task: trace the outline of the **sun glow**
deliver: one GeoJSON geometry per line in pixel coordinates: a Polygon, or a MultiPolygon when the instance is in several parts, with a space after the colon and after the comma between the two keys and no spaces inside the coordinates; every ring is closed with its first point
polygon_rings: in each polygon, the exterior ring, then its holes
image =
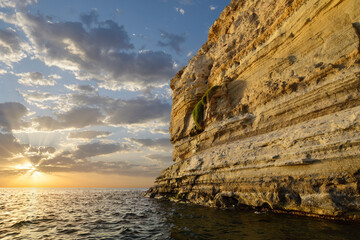
{"type": "Polygon", "coordinates": [[[16,185],[21,185],[25,187],[41,187],[41,186],[49,184],[51,177],[50,179],[48,175],[37,170],[36,166],[30,163],[26,163],[22,164],[16,165],[13,168],[20,171],[20,175],[16,178],[16,185]]]}
{"type": "Polygon", "coordinates": [[[26,163],[24,164],[20,164],[13,167],[16,169],[23,170],[27,170],[32,171],[32,170],[36,171],[36,167],[32,164],[30,163],[26,163]]]}

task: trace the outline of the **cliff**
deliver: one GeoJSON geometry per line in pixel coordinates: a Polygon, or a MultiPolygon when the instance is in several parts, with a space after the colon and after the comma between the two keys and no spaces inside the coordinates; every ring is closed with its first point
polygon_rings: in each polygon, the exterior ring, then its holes
{"type": "Polygon", "coordinates": [[[208,40],[186,66],[171,81],[173,100],[170,127],[170,138],[174,146],[173,156],[174,164],[163,171],[146,195],[150,197],[163,198],[215,207],[234,207],[249,206],[304,214],[347,219],[360,219],[360,0],[355,0],[233,0],[210,29],[208,40]],[[200,112],[199,126],[195,127],[192,111],[202,98],[205,92],[212,86],[220,86],[206,99],[200,112]]]}

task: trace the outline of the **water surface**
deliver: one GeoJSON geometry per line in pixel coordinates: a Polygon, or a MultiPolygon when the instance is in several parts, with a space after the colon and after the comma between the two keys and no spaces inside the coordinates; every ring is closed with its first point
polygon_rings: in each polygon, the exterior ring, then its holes
{"type": "Polygon", "coordinates": [[[155,239],[290,239],[353,239],[360,240],[360,225],[356,224],[285,215],[280,215],[242,211],[220,210],[174,203],[145,198],[140,195],[146,189],[22,189],[0,188],[0,239],[155,239]]]}

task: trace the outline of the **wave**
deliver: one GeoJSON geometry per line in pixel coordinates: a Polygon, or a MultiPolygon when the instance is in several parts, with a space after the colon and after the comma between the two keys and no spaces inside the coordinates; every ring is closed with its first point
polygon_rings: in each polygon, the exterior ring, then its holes
{"type": "Polygon", "coordinates": [[[19,228],[30,225],[34,225],[46,222],[54,221],[56,219],[43,218],[42,219],[28,220],[23,220],[19,221],[14,224],[9,227],[11,228],[19,228]]]}
{"type": "Polygon", "coordinates": [[[35,192],[25,189],[2,189],[0,196],[0,203],[6,203],[3,210],[0,210],[0,239],[24,239],[28,240],[47,239],[51,240],[64,239],[243,239],[246,234],[249,239],[264,239],[264,236],[278,236],[278,239],[298,239],[298,236],[302,236],[306,239],[316,236],[320,239],[329,239],[328,230],[334,239],[358,239],[351,236],[360,236],[360,230],[357,226],[327,222],[320,222],[315,220],[286,216],[275,216],[271,214],[257,214],[253,212],[238,211],[238,212],[210,209],[197,206],[190,206],[145,198],[141,196],[142,191],[115,189],[85,189],[72,190],[64,189],[46,189],[35,192]],[[101,193],[105,197],[100,197],[101,193]]]}

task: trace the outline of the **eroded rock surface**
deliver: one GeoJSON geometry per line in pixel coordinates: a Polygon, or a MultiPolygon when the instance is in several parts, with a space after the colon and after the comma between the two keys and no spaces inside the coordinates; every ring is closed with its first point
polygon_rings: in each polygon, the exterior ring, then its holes
{"type": "Polygon", "coordinates": [[[209,206],[227,207],[248,206],[350,219],[360,219],[360,0],[281,0],[277,1],[253,0],[233,0],[210,29],[208,40],[186,66],[172,80],[173,102],[170,126],[170,137],[174,146],[173,159],[175,163],[163,171],[146,195],[152,197],[162,197],[209,206]],[[221,86],[206,105],[203,132],[193,133],[194,122],[191,115],[193,109],[207,89],[216,85],[221,86]]]}

